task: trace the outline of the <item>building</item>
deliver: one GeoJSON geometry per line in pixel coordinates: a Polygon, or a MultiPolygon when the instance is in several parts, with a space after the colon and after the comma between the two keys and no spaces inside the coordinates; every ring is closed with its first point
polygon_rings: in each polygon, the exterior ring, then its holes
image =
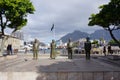
{"type": "MultiPolygon", "coordinates": [[[[23,38],[23,34],[19,32],[20,33],[17,32],[11,35],[4,35],[5,39],[6,37],[4,44],[4,49],[6,49],[8,45],[8,44],[12,44],[12,48],[15,49],[20,49],[23,45],[23,41],[24,43],[23,38]],[[17,36],[14,35],[18,34],[17,35],[17,36]]],[[[2,42],[2,36],[0,36],[0,45],[2,42]]],[[[0,47],[2,46],[1,44],[0,47]]]]}

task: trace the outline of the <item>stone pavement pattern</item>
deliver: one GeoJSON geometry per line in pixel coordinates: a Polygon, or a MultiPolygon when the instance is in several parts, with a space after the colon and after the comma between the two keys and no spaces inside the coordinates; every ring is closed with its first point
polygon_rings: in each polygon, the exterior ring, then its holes
{"type": "Polygon", "coordinates": [[[102,62],[96,59],[92,59],[89,61],[84,59],[86,58],[83,57],[79,58],[75,58],[71,60],[69,58],[68,60],[66,56],[59,56],[54,60],[49,58],[49,55],[40,55],[38,60],[32,60],[32,55],[26,55],[28,56],[23,55],[19,55],[15,58],[11,59],[4,59],[0,60],[0,80],[120,80],[120,67],[118,66],[116,66],[102,62]],[[27,59],[27,61],[24,60],[27,59]]]}

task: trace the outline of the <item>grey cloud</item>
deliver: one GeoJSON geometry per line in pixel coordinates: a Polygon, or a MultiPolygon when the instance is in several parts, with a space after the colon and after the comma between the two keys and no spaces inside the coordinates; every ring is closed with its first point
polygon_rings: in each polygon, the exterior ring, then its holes
{"type": "Polygon", "coordinates": [[[110,0],[32,0],[33,4],[34,5],[36,10],[35,14],[31,15],[28,16],[28,23],[26,27],[22,29],[25,33],[26,34],[31,35],[32,38],[37,37],[40,39],[45,41],[53,39],[52,38],[52,33],[50,31],[51,28],[53,23],[55,24],[56,38],[58,39],[62,36],[70,32],[73,32],[75,30],[79,30],[90,33],[99,28],[97,27],[88,27],[88,19],[92,13],[95,13],[99,11],[98,8],[101,4],[107,3],[110,0]]]}

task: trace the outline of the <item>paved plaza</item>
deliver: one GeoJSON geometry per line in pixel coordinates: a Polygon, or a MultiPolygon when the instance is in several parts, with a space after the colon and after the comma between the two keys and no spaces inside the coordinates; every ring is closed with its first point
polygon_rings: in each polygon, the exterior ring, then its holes
{"type": "Polygon", "coordinates": [[[57,72],[61,71],[59,72],[74,71],[72,72],[81,71],[120,71],[120,67],[115,65],[109,64],[104,61],[104,62],[99,59],[94,58],[94,57],[90,60],[86,60],[84,56],[85,55],[76,55],[72,58],[74,59],[68,59],[67,56],[57,56],[56,59],[51,59],[49,58],[49,54],[41,54],[39,55],[39,59],[37,60],[33,60],[32,55],[33,54],[26,54],[28,55],[23,54],[21,55],[17,55],[17,56],[15,55],[7,57],[0,61],[0,71],[3,72],[11,71],[16,72],[25,72],[29,71],[34,72],[57,72]],[[8,58],[11,57],[13,58],[8,58]],[[78,57],[75,57],[76,56],[78,57]]]}
{"type": "MultiPolygon", "coordinates": [[[[113,80],[119,80],[120,80],[120,77],[115,75],[115,78],[113,77],[114,75],[114,73],[118,75],[120,75],[120,60],[115,60],[117,61],[110,60],[106,58],[103,57],[105,56],[93,55],[91,58],[91,60],[87,60],[85,59],[85,55],[80,55],[78,54],[73,56],[73,59],[68,59],[66,55],[59,55],[55,58],[57,59],[51,59],[49,58],[49,54],[40,54],[38,60],[33,60],[32,55],[33,54],[17,54],[19,55],[14,55],[7,57],[1,57],[0,60],[0,72],[1,72],[0,76],[4,74],[4,76],[8,76],[9,77],[9,73],[11,73],[15,75],[20,75],[18,76],[25,74],[27,78],[21,80],[25,80],[29,78],[31,78],[28,80],[87,80],[89,77],[85,79],[84,72],[85,74],[86,75],[91,76],[95,76],[96,73],[100,73],[99,75],[103,76],[108,73],[110,75],[108,75],[106,79],[102,78],[100,79],[94,78],[94,79],[91,77],[92,78],[88,80],[92,80],[111,80],[113,79],[109,79],[108,78],[111,74],[114,79],[113,80]],[[84,79],[79,78],[80,76],[76,78],[75,79],[73,75],[79,75],[77,74],[84,76],[84,79]],[[43,77],[40,76],[44,74],[42,73],[46,73],[47,74],[47,78],[45,77],[46,75],[43,77]],[[59,77],[62,79],[57,79],[59,78],[54,75],[58,75],[62,76],[63,74],[63,77],[59,77]],[[72,79],[68,79],[68,74],[70,75],[72,79]],[[53,78],[51,79],[50,79],[50,75],[53,78]],[[41,75],[39,76],[40,73],[41,75]],[[31,75],[33,76],[28,76],[31,75]],[[36,73],[36,77],[35,75],[36,73]],[[49,75],[49,79],[48,78],[49,75]],[[43,79],[44,78],[46,79],[43,79]]],[[[5,80],[8,80],[8,77],[7,79],[2,78],[0,78],[0,80],[4,79],[5,80]]],[[[15,80],[13,79],[15,76],[10,79],[9,80],[15,80]]],[[[20,80],[20,77],[19,79],[16,80],[20,80]]]]}

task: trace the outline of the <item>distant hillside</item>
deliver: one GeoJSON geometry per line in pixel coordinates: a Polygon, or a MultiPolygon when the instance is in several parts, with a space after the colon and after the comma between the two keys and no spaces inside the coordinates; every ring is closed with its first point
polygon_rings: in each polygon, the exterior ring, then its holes
{"type": "MultiPolygon", "coordinates": [[[[108,41],[112,39],[108,31],[104,30],[96,30],[94,33],[90,34],[91,39],[98,39],[103,38],[108,41]]],[[[113,32],[113,33],[117,39],[120,39],[120,30],[117,30],[113,32]]]]}
{"type": "Polygon", "coordinates": [[[73,41],[79,40],[80,38],[84,38],[88,36],[90,34],[87,33],[76,30],[77,31],[72,32],[74,33],[69,33],[66,35],[60,38],[60,40],[64,41],[62,42],[67,42],[70,37],[72,40],[73,41]]]}
{"type": "MultiPolygon", "coordinates": [[[[76,41],[80,39],[81,38],[87,38],[85,37],[90,36],[90,39],[98,39],[103,38],[108,41],[112,39],[108,31],[104,30],[96,30],[94,33],[90,34],[76,30],[74,32],[66,34],[66,35],[60,38],[60,41],[61,39],[64,43],[68,41],[69,37],[70,39],[71,37],[72,41],[76,41]]],[[[116,30],[118,31],[114,31],[115,38],[116,36],[118,40],[119,38],[120,40],[120,30],[116,30]]]]}

